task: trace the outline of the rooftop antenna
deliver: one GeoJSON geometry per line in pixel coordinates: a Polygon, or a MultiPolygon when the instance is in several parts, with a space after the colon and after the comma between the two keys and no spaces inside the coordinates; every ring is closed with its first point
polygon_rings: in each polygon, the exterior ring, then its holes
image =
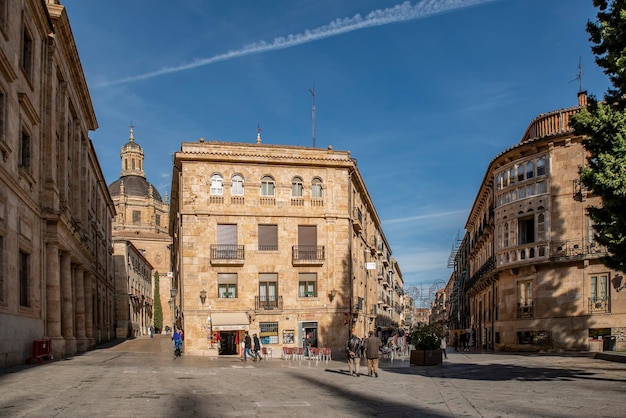
{"type": "Polygon", "coordinates": [[[313,146],[315,149],[316,143],[316,136],[315,115],[316,111],[315,102],[315,88],[313,84],[313,88],[308,90],[310,93],[312,97],[312,136],[313,146]]]}
{"type": "Polygon", "coordinates": [[[579,93],[583,91],[582,83],[582,79],[583,73],[582,68],[581,57],[579,57],[578,72],[576,76],[573,80],[570,81],[570,83],[575,81],[578,80],[579,80],[579,93]]]}

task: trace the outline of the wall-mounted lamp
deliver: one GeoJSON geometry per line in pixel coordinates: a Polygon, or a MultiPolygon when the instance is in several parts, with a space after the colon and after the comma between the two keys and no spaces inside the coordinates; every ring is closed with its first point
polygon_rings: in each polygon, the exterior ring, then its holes
{"type": "Polygon", "coordinates": [[[171,298],[175,298],[177,293],[177,289],[175,288],[171,288],[170,291],[171,298]]]}
{"type": "Polygon", "coordinates": [[[336,289],[332,289],[328,295],[329,298],[331,302],[332,302],[336,295],[337,295],[337,291],[336,289]]]}
{"type": "Polygon", "coordinates": [[[626,283],[624,283],[622,274],[618,274],[613,277],[612,282],[614,289],[618,292],[623,289],[626,288],[626,283]]]}
{"type": "Polygon", "coordinates": [[[202,289],[204,290],[201,290],[199,296],[200,294],[200,299],[202,304],[204,304],[206,300],[207,294],[206,290],[202,289]]]}

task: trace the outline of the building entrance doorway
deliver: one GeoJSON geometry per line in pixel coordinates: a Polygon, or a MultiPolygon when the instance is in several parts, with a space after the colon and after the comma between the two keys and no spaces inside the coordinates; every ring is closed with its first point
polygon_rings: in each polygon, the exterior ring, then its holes
{"type": "Polygon", "coordinates": [[[237,331],[220,331],[220,343],[221,345],[219,353],[221,355],[233,355],[237,354],[237,348],[236,337],[237,331]]]}
{"type": "Polygon", "coordinates": [[[318,332],[317,322],[303,322],[301,325],[301,337],[300,335],[301,346],[304,346],[304,340],[308,334],[311,342],[311,347],[318,347],[318,332]]]}

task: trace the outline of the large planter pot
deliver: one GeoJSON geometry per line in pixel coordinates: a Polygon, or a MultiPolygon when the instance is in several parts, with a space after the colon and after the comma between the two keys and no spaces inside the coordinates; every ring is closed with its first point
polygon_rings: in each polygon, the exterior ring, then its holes
{"type": "Polygon", "coordinates": [[[413,365],[427,366],[441,364],[442,362],[442,352],[440,348],[436,350],[411,350],[410,355],[410,364],[413,365]]]}

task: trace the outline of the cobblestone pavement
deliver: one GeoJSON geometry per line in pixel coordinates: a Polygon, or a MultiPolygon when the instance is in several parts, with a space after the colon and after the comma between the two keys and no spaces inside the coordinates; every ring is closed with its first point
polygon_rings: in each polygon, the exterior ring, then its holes
{"type": "MultiPolygon", "coordinates": [[[[443,365],[426,367],[410,366],[407,359],[382,360],[379,378],[348,376],[346,363],[342,361],[289,361],[276,358],[259,362],[241,362],[238,357],[211,358],[184,355],[178,359],[173,359],[173,348],[169,336],[158,335],[153,338],[141,337],[70,358],[0,370],[0,417],[238,417],[245,416],[268,417],[504,417],[623,417],[626,397],[626,364],[594,359],[588,355],[550,355],[450,352],[443,365]]],[[[362,364],[360,373],[367,373],[362,364]]]]}

